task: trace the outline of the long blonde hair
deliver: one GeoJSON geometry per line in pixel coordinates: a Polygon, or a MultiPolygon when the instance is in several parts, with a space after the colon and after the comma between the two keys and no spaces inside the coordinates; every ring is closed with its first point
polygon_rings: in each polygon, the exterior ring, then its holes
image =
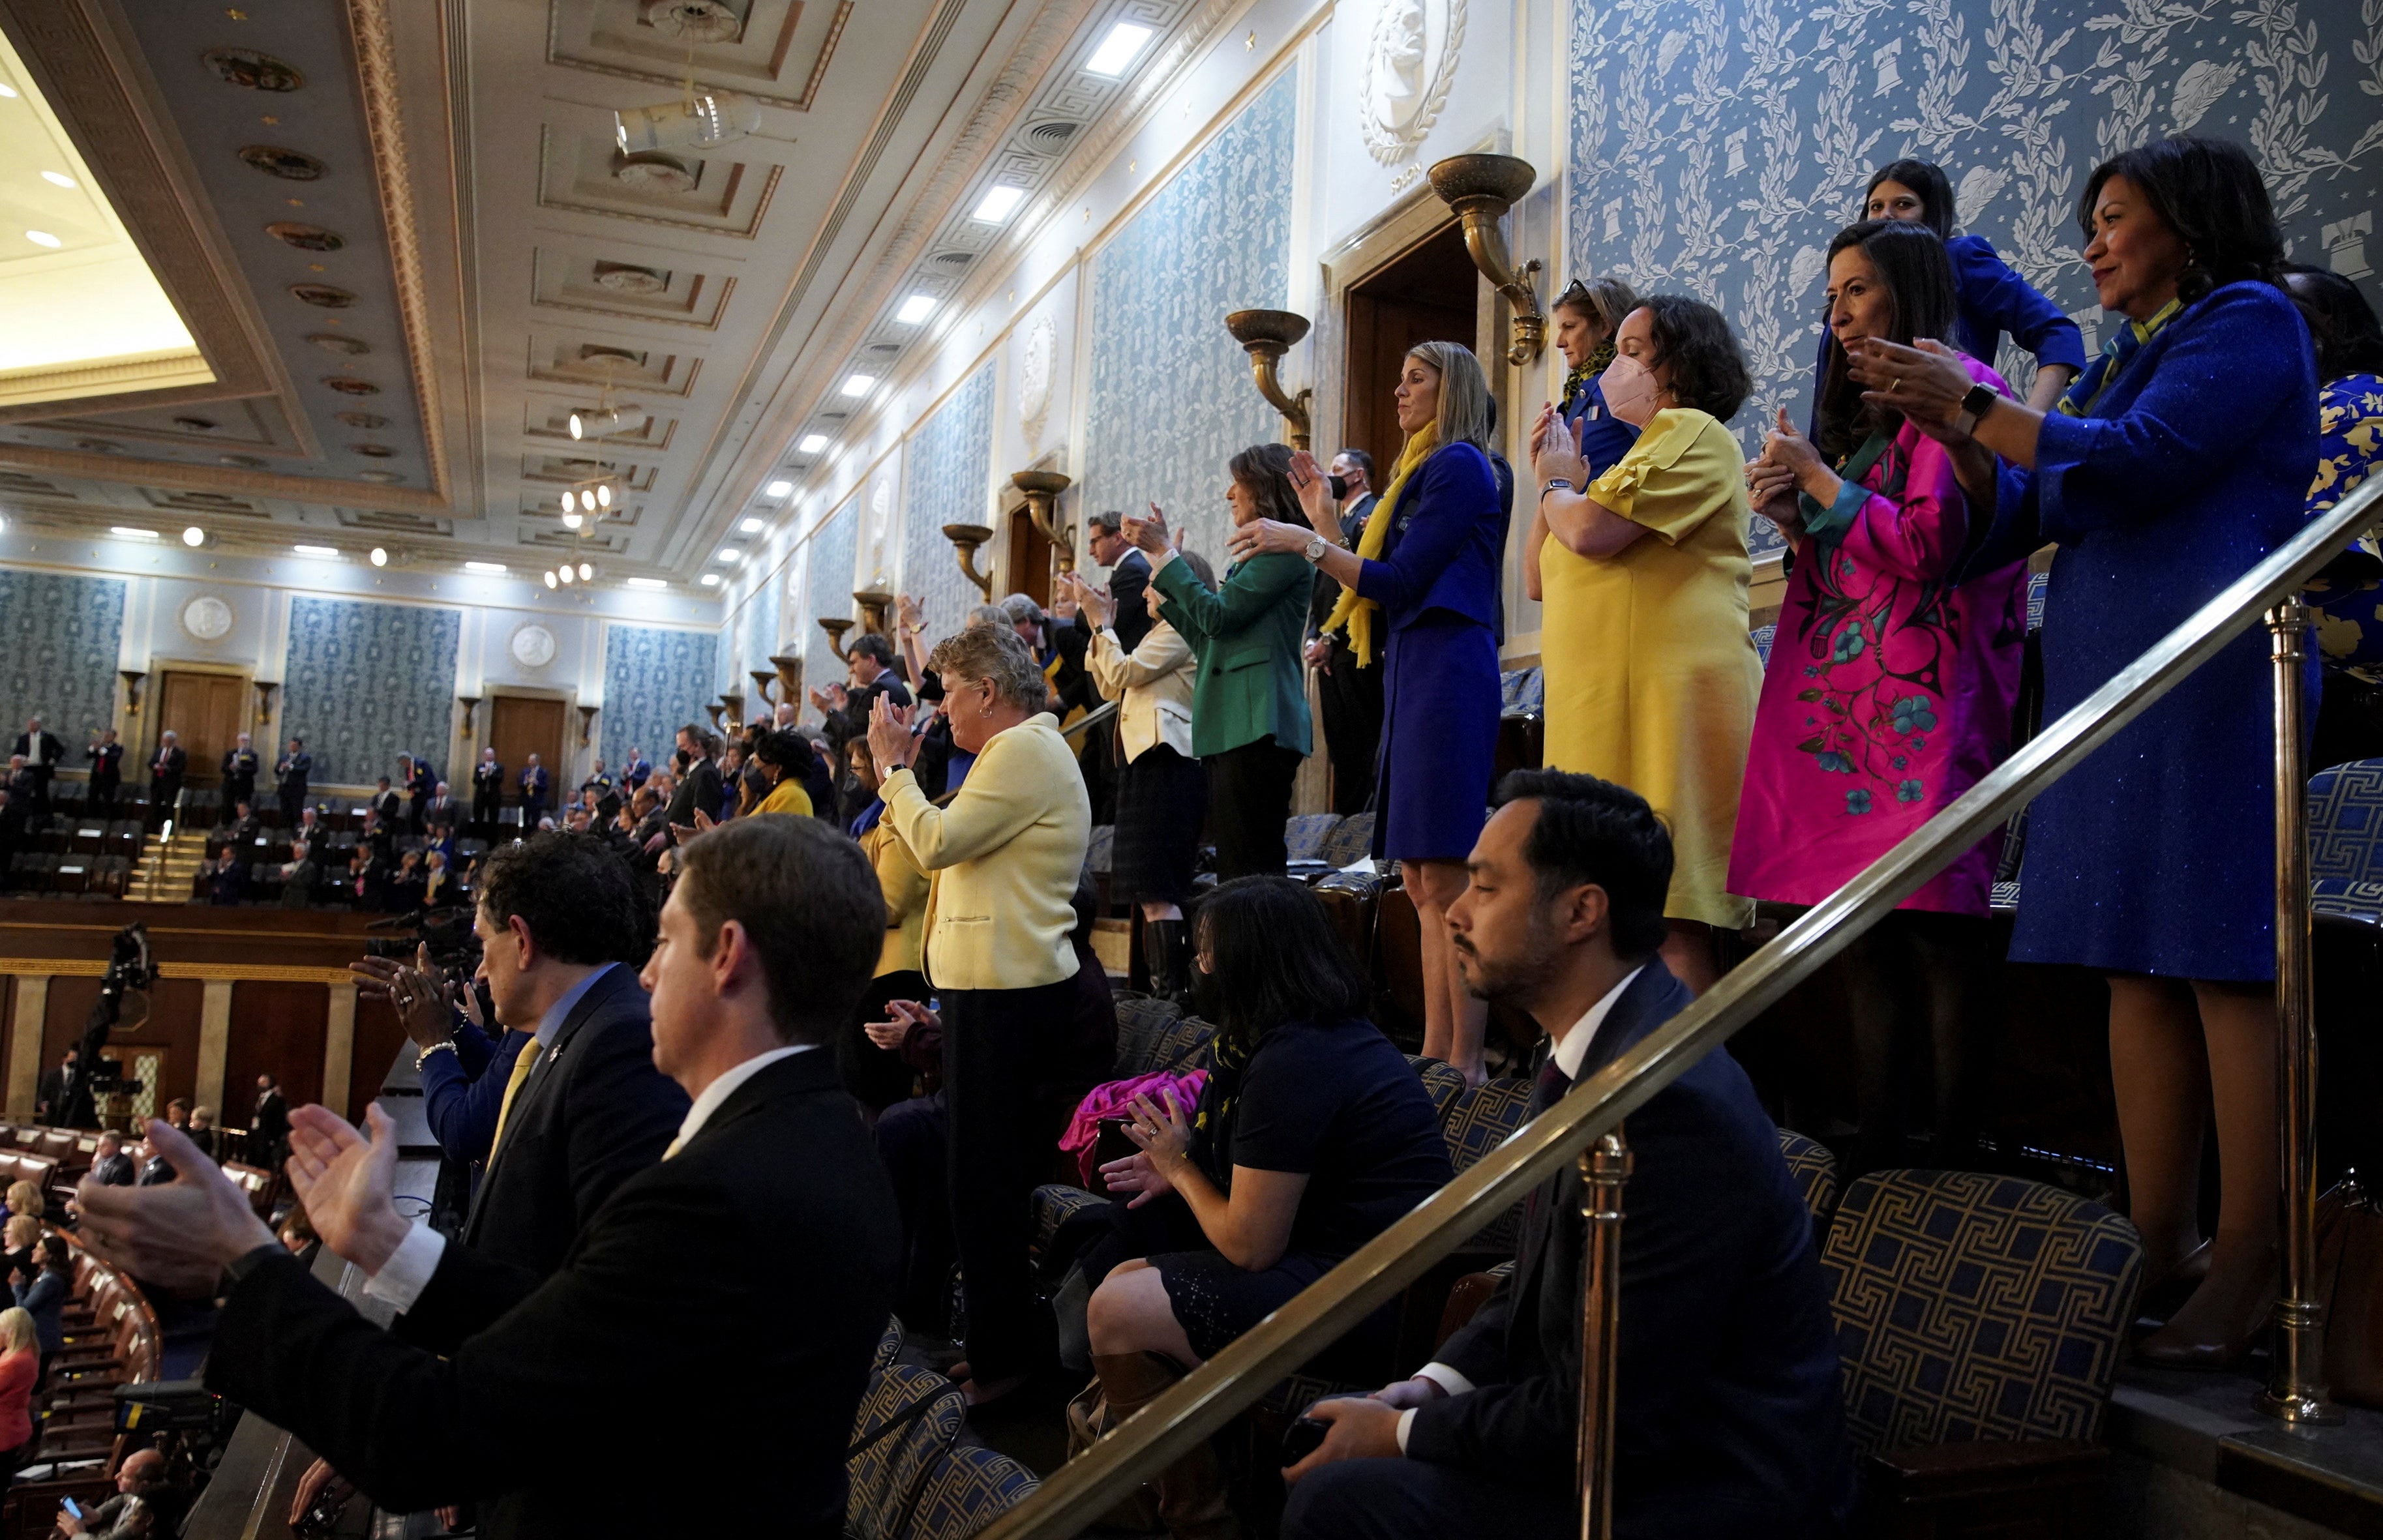
{"type": "Polygon", "coordinates": [[[1440,375],[1436,422],[1438,446],[1464,441],[1488,454],[1492,436],[1489,392],[1480,364],[1472,351],[1457,343],[1427,339],[1410,348],[1405,356],[1422,361],[1440,375]]]}
{"type": "Polygon", "coordinates": [[[33,1318],[28,1311],[19,1305],[0,1312],[0,1350],[10,1353],[35,1349],[37,1345],[36,1330],[33,1318]]]}

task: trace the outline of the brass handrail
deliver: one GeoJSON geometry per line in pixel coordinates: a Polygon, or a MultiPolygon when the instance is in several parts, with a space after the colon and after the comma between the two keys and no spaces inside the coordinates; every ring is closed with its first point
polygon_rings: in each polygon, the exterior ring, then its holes
{"type": "Polygon", "coordinates": [[[982,1533],[981,1540],[1071,1536],[1097,1520],[1135,1485],[1154,1476],[1411,1282],[1675,1079],[2134,719],[2281,599],[2292,598],[2349,539],[2383,518],[2383,476],[2377,476],[2322,514],[1898,844],[1814,907],[1674,1017],[1574,1089],[1567,1096],[1061,1470],[982,1533]]]}
{"type": "Polygon", "coordinates": [[[1060,728],[1063,737],[1076,736],[1113,719],[1119,713],[1118,702],[1108,701],[1091,710],[1086,715],[1060,728]]]}

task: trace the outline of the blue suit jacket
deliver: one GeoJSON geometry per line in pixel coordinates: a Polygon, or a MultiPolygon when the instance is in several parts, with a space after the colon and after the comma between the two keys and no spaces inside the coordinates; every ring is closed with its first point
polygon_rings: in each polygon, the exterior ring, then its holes
{"type": "MultiPolygon", "coordinates": [[[[1624,1198],[1617,1433],[1617,1519],[1643,1534],[1801,1536],[1835,1533],[1852,1504],[1854,1486],[1842,1406],[1836,1334],[1805,1206],[1747,1076],[1725,1050],[1715,1049],[1625,1121],[1636,1168],[1624,1198]]],[[[1547,1489],[1570,1490],[1574,1478],[1583,1226],[1577,1166],[1569,1162],[1532,1196],[1513,1275],[1437,1356],[1477,1387],[1423,1406],[1409,1431],[1408,1456],[1547,1489]]],[[[1653,958],[1610,1011],[1580,1068],[1589,1078],[1687,1005],[1692,994],[1653,958]]]]}
{"type": "Polygon", "coordinates": [[[494,1042],[479,1029],[467,1023],[457,1028],[454,1053],[434,1053],[423,1062],[420,1074],[426,1121],[444,1152],[451,1158],[473,1163],[485,1162],[492,1144],[506,1082],[524,1046],[535,1040],[529,1032],[507,1032],[494,1042]]]}
{"type": "Polygon", "coordinates": [[[1446,610],[1495,629],[1500,623],[1500,560],[1507,523],[1491,462],[1479,449],[1462,443],[1443,446],[1430,454],[1400,494],[1381,560],[1364,561],[1356,585],[1361,596],[1379,602],[1389,631],[1405,628],[1433,610],[1446,610]]]}

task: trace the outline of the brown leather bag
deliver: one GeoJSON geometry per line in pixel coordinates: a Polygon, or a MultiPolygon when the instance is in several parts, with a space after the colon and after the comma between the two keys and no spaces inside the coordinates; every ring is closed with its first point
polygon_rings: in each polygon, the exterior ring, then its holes
{"type": "Polygon", "coordinates": [[[2344,1179],[2319,1198],[2316,1215],[2316,1298],[2326,1305],[2323,1371],[2334,1399],[2371,1407],[2383,1407],[2383,1208],[2352,1179],[2344,1179]]]}

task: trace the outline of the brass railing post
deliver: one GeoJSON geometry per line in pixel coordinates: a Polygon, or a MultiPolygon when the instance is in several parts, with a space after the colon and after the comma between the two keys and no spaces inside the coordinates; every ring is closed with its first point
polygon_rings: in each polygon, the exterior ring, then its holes
{"type": "Polygon", "coordinates": [[[1581,1494],[1581,1540],[1611,1540],[1612,1525],[1623,1198],[1635,1162],[1619,1127],[1583,1150],[1578,1157],[1582,1182],[1581,1211],[1585,1225],[1582,1275],[1581,1376],[1578,1412],[1578,1473],[1581,1494]]]}
{"type": "Polygon", "coordinates": [[[2315,1123],[2317,1060],[2313,1005],[2305,771],[2303,744],[2306,681],[2304,641],[2312,617],[2310,608],[2295,597],[2273,606],[2266,615],[2272,640],[2275,796],[2278,1139],[2282,1207],[2283,1287],[2274,1311],[2276,1338],[2268,1386],[2253,1398],[2260,1411],[2290,1423],[2331,1423],[2341,1416],[2329,1400],[2323,1375],[2324,1310],[2315,1294],[2315,1123]]]}

